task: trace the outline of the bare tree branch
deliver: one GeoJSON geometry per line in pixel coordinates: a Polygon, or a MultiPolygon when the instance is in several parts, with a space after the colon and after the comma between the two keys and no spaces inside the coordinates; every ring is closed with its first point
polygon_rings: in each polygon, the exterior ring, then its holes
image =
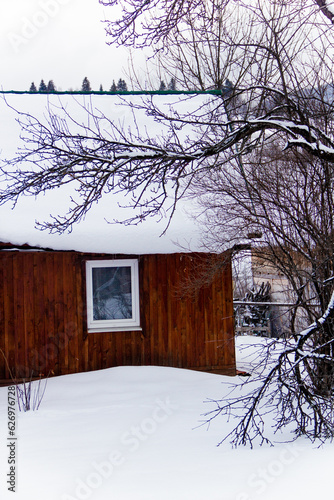
{"type": "Polygon", "coordinates": [[[291,323],[291,336],[270,365],[271,350],[267,349],[268,360],[253,392],[218,403],[208,420],[224,413],[241,418],[231,435],[234,443],[251,444],[257,439],[263,442],[269,439],[264,426],[264,414],[272,412],[276,430],[295,424],[297,435],[305,435],[311,439],[333,437],[333,402],[334,368],[333,362],[334,324],[332,303],[334,263],[334,78],[332,14],[328,3],[312,0],[259,0],[255,2],[178,0],[102,0],[102,4],[121,7],[123,12],[113,22],[107,22],[107,31],[114,42],[136,47],[151,46],[158,70],[174,77],[179,87],[186,89],[220,89],[223,96],[204,100],[195,106],[189,97],[182,110],[175,102],[166,106],[154,98],[126,104],[126,119],[117,122],[112,111],[100,112],[93,105],[79,106],[80,114],[50,100],[46,118],[18,112],[24,144],[15,157],[2,162],[0,203],[16,202],[21,195],[35,195],[65,185],[73,185],[73,200],[68,213],[46,222],[40,227],[59,232],[71,229],[101,197],[113,193],[123,193],[125,205],[135,208],[133,215],[119,222],[138,223],[145,217],[156,216],[166,209],[172,216],[180,198],[189,195],[197,198],[205,223],[203,230],[207,245],[218,252],[242,244],[250,232],[262,235],[254,251],[287,279],[294,302],[291,323]],[[301,314],[312,326],[301,335],[297,320],[301,314]]]}
{"type": "Polygon", "coordinates": [[[334,298],[333,294],[325,314],[306,330],[300,333],[299,338],[295,341],[279,342],[272,340],[268,345],[259,345],[260,352],[258,365],[254,369],[254,374],[248,381],[243,383],[242,392],[239,385],[232,389],[228,397],[223,400],[208,399],[206,403],[213,404],[214,408],[206,413],[203,424],[207,425],[221,415],[236,419],[237,423],[229,434],[225,436],[221,443],[229,439],[234,446],[260,444],[273,442],[264,422],[266,414],[271,413],[273,423],[270,431],[276,434],[284,428],[291,425],[295,439],[299,436],[304,435],[312,441],[332,439],[334,435],[332,396],[326,397],[318,385],[321,381],[324,364],[329,368],[333,378],[334,366],[334,359],[332,355],[323,354],[323,350],[333,349],[334,339],[324,344],[318,343],[316,347],[308,347],[307,352],[300,347],[307,344],[327,322],[333,322],[334,298]],[[316,379],[316,385],[312,379],[316,379]],[[240,394],[234,396],[236,392],[240,394]]]}
{"type": "Polygon", "coordinates": [[[58,218],[44,226],[53,231],[64,231],[80,220],[90,208],[104,193],[121,191],[133,196],[130,205],[141,209],[140,213],[125,221],[136,223],[145,217],[157,214],[172,197],[176,203],[182,191],[181,185],[185,180],[189,188],[194,178],[210,170],[217,171],[235,156],[234,147],[238,150],[238,155],[245,154],[257,145],[260,136],[265,141],[266,134],[279,132],[286,143],[285,148],[302,148],[315,157],[328,161],[334,161],[334,144],[329,137],[313,125],[305,125],[276,115],[275,109],[264,117],[248,120],[236,119],[231,122],[222,117],[220,99],[214,107],[206,111],[197,119],[178,114],[168,116],[152,101],[137,106],[137,110],[143,107],[159,122],[167,126],[167,135],[158,137],[143,137],[133,132],[129,134],[104,115],[94,115],[90,109],[85,109],[93,126],[73,122],[78,132],[69,131],[68,116],[59,117],[65,110],[49,108],[49,119],[42,123],[39,119],[20,113],[19,120],[26,143],[19,155],[3,165],[1,172],[7,183],[5,189],[0,192],[0,203],[18,199],[23,193],[33,195],[70,183],[74,184],[80,195],[68,217],[62,220],[58,218]],[[186,125],[196,126],[198,130],[183,144],[177,134],[186,125]],[[213,120],[216,113],[220,117],[220,121],[213,120]],[[103,131],[108,126],[108,137],[103,131]],[[34,165],[31,170],[26,167],[30,164],[34,165]]]}
{"type": "Polygon", "coordinates": [[[320,7],[321,12],[332,22],[332,25],[334,22],[334,16],[333,12],[329,9],[327,2],[324,0],[314,0],[316,4],[320,7]]]}

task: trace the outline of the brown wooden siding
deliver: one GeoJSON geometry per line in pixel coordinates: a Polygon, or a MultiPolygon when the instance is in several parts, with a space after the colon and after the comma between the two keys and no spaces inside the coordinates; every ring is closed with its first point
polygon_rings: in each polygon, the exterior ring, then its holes
{"type": "Polygon", "coordinates": [[[0,347],[6,358],[0,352],[0,379],[10,379],[9,368],[17,378],[32,375],[59,375],[100,369],[122,365],[160,365],[212,371],[234,374],[235,368],[231,266],[228,259],[213,282],[194,293],[190,284],[194,282],[194,273],[211,256],[204,254],[139,255],[141,331],[127,332],[87,333],[85,293],[85,260],[127,258],[122,256],[87,254],[74,252],[30,251],[0,251],[0,277],[2,285],[0,291],[0,347]]]}

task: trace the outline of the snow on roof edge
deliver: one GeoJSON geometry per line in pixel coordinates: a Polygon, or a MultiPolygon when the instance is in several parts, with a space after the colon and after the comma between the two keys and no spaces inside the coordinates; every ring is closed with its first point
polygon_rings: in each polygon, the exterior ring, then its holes
{"type": "MultiPolygon", "coordinates": [[[[35,248],[49,248],[53,250],[116,254],[134,254],[194,252],[208,252],[202,241],[202,231],[195,219],[196,213],[195,203],[190,200],[181,200],[166,233],[161,235],[168,224],[168,215],[164,214],[159,217],[148,219],[137,225],[108,224],[108,221],[126,219],[120,206],[127,203],[114,195],[107,195],[97,203],[80,223],[75,225],[71,233],[51,234],[36,228],[36,218],[41,222],[50,218],[50,214],[66,213],[65,198],[56,189],[37,198],[26,196],[20,198],[14,209],[7,204],[0,206],[0,241],[12,243],[17,246],[28,245],[35,248]]],[[[6,105],[6,101],[0,99],[0,148],[3,158],[10,157],[19,145],[19,129],[14,110],[6,105]]],[[[53,95],[41,93],[27,95],[10,96],[10,105],[23,111],[42,114],[46,103],[53,95]]],[[[102,95],[92,97],[105,112],[119,120],[119,116],[127,118],[127,107],[112,106],[118,96],[102,95]]],[[[188,109],[188,100],[185,105],[183,98],[175,93],[153,95],[159,102],[171,104],[174,95],[176,103],[180,103],[188,109]]],[[[188,99],[200,99],[204,101],[214,99],[212,93],[198,94],[188,99]]],[[[144,124],[147,129],[152,128],[152,133],[156,133],[154,121],[146,115],[144,124]]],[[[70,105],[71,96],[64,96],[70,105]]],[[[138,94],[132,99],[141,99],[138,94]]]]}

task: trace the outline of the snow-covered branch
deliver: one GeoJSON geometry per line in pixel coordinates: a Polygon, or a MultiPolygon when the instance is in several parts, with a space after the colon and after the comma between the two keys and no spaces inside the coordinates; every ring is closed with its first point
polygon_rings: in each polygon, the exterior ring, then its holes
{"type": "Polygon", "coordinates": [[[112,121],[103,114],[97,115],[89,108],[85,108],[89,123],[84,124],[71,117],[63,106],[53,109],[49,104],[49,117],[42,120],[27,114],[18,114],[24,140],[24,146],[15,157],[2,164],[2,178],[5,186],[0,193],[0,203],[11,201],[15,203],[21,195],[34,195],[67,184],[73,184],[78,194],[73,206],[67,215],[46,224],[47,229],[61,232],[68,229],[85,215],[92,205],[108,192],[120,192],[131,195],[129,205],[141,209],[130,219],[126,219],[124,223],[137,223],[145,217],[157,214],[170,202],[174,206],[183,190],[179,188],[182,183],[190,189],[194,180],[207,172],[228,169],[228,162],[255,147],[259,139],[263,142],[273,134],[279,134],[292,147],[302,148],[318,158],[334,161],[334,148],[330,139],[314,126],[296,122],[287,117],[269,116],[243,120],[239,117],[233,120],[222,114],[222,98],[212,100],[208,109],[202,107],[196,123],[196,113],[190,116],[186,113],[167,113],[154,102],[144,102],[139,106],[130,108],[135,123],[132,128],[112,121]],[[145,127],[138,127],[139,113],[147,115],[145,127]],[[155,131],[155,122],[163,129],[155,131]]]}

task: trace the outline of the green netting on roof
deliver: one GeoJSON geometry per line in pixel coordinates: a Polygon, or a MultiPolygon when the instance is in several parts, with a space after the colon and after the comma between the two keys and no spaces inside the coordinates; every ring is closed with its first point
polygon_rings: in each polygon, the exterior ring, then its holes
{"type": "Polygon", "coordinates": [[[118,91],[114,92],[110,91],[91,91],[87,92],[79,91],[54,91],[50,92],[28,91],[6,90],[8,91],[0,90],[0,94],[28,94],[37,95],[49,94],[64,95],[177,95],[190,94],[199,95],[203,94],[216,95],[221,95],[223,94],[222,90],[192,91],[152,91],[118,91]]]}

